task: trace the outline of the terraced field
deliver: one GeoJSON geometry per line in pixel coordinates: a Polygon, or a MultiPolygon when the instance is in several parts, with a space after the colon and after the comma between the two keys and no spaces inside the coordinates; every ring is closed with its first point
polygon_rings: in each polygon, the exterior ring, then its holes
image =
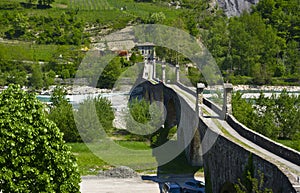
{"type": "Polygon", "coordinates": [[[108,0],[69,0],[69,8],[83,10],[111,10],[112,8],[107,1],[108,0]]]}

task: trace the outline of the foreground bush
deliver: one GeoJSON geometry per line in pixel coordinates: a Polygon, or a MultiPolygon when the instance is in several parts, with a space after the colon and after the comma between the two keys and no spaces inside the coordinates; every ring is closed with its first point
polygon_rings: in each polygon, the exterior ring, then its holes
{"type": "Polygon", "coordinates": [[[44,112],[43,105],[38,101],[34,95],[26,93],[17,86],[11,86],[0,94],[0,185],[0,192],[79,192],[79,186],[80,178],[75,160],[69,149],[64,143],[61,133],[55,124],[47,119],[44,112]]]}

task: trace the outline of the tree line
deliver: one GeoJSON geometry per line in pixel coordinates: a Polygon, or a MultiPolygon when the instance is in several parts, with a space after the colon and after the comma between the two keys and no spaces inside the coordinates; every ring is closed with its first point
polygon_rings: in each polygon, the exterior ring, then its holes
{"type": "Polygon", "coordinates": [[[266,97],[262,92],[259,97],[259,98],[254,101],[248,101],[242,97],[242,93],[238,92],[233,95],[233,114],[240,122],[244,124],[251,129],[260,133],[272,139],[277,140],[293,140],[292,146],[297,149],[300,149],[299,143],[300,137],[300,96],[292,95],[288,94],[285,90],[277,96],[274,94],[270,97],[266,97]]]}
{"type": "MultiPolygon", "coordinates": [[[[300,7],[298,0],[273,0],[261,1],[255,6],[253,6],[251,12],[244,12],[239,16],[228,18],[220,8],[214,7],[206,0],[197,1],[191,0],[182,1],[182,6],[188,9],[181,14],[180,18],[170,25],[187,31],[192,35],[200,39],[212,54],[222,72],[225,79],[235,84],[255,84],[259,85],[266,84],[275,84],[273,85],[283,84],[288,85],[299,84],[300,80],[300,31],[299,27],[300,21],[299,11],[300,7]]],[[[166,60],[175,62],[173,57],[172,59],[172,54],[166,54],[166,60]]],[[[165,23],[162,21],[157,21],[154,23],[165,23]]]]}
{"type": "Polygon", "coordinates": [[[4,33],[4,37],[8,39],[14,39],[26,41],[34,41],[38,44],[47,44],[70,45],[78,45],[87,44],[88,42],[87,34],[84,31],[84,24],[81,20],[76,17],[76,11],[71,10],[63,12],[59,16],[49,15],[31,15],[26,13],[18,12],[3,12],[0,16],[2,19],[0,23],[2,25],[7,29],[4,33]]]}
{"type": "Polygon", "coordinates": [[[300,19],[299,13],[300,5],[297,0],[285,1],[287,0],[270,0],[266,1],[260,1],[257,5],[253,7],[250,13],[245,12],[239,17],[226,18],[221,11],[216,11],[207,14],[212,16],[200,19],[199,24],[203,30],[200,33],[204,43],[213,55],[216,60],[226,79],[234,83],[251,84],[286,84],[290,83],[295,84],[299,83],[300,65],[300,38],[300,31],[299,27],[300,19]]]}

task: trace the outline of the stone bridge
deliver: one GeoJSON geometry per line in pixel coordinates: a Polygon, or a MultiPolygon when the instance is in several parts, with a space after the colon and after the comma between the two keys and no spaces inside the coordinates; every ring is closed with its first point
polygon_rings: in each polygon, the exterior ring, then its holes
{"type": "Polygon", "coordinates": [[[260,179],[260,173],[264,173],[264,187],[271,189],[275,193],[289,193],[300,192],[300,153],[273,141],[249,129],[245,126],[237,121],[232,114],[231,100],[232,84],[223,84],[224,95],[222,108],[221,108],[209,100],[203,97],[204,84],[199,83],[196,88],[187,87],[179,82],[179,66],[176,66],[176,83],[172,84],[166,84],[165,65],[162,65],[162,76],[161,80],[157,80],[155,74],[155,62],[151,63],[145,61],[144,73],[143,74],[144,83],[137,85],[136,89],[131,94],[132,96],[137,95],[145,97],[150,101],[163,101],[167,110],[166,122],[169,128],[177,124],[177,142],[179,146],[185,148],[186,156],[192,166],[203,166],[204,170],[206,185],[206,192],[220,193],[231,192],[235,192],[233,185],[238,183],[239,179],[242,179],[247,168],[253,168],[254,177],[260,179]]]}

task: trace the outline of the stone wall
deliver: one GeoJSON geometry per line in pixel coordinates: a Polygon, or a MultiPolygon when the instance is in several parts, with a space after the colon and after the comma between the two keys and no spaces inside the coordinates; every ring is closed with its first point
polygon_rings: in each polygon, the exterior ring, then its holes
{"type": "MultiPolygon", "coordinates": [[[[213,193],[226,192],[231,192],[230,185],[232,188],[233,184],[238,184],[238,179],[242,179],[245,168],[248,163],[250,152],[242,147],[232,142],[224,136],[219,135],[214,145],[210,148],[208,152],[203,155],[204,165],[204,169],[206,185],[210,187],[213,193]]],[[[259,175],[258,170],[264,174],[264,188],[270,188],[275,193],[289,193],[296,192],[286,175],[271,163],[254,154],[253,155],[253,164],[255,173],[254,177],[258,179],[259,175]]],[[[205,124],[201,119],[199,125],[199,132],[201,133],[209,131],[212,132],[205,124]]],[[[202,148],[206,145],[202,143],[202,148]]]]}
{"type": "Polygon", "coordinates": [[[249,129],[245,126],[237,121],[232,115],[228,115],[227,120],[228,124],[237,131],[240,135],[256,144],[273,153],[297,165],[300,165],[300,153],[294,150],[277,143],[262,135],[249,129]]]}
{"type": "MultiPolygon", "coordinates": [[[[234,129],[243,137],[258,145],[280,157],[281,157],[297,165],[300,165],[300,153],[292,149],[275,142],[264,136],[248,128],[236,120],[232,115],[228,115],[226,120],[230,126],[234,129]]],[[[219,116],[222,112],[220,108],[208,99],[204,99],[203,103],[212,109],[216,112],[219,116]]]]}

